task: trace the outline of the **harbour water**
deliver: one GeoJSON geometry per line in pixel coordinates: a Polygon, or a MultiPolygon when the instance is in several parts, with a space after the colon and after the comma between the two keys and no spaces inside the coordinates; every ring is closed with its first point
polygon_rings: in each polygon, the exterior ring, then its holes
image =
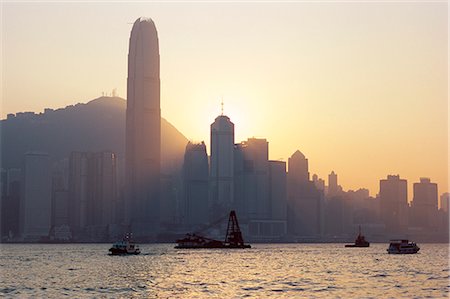
{"type": "Polygon", "coordinates": [[[107,256],[109,244],[2,244],[0,258],[0,296],[8,298],[150,298],[349,298],[448,298],[450,286],[449,265],[449,244],[420,244],[420,253],[412,255],[390,255],[386,253],[387,244],[373,244],[368,248],[344,248],[344,244],[253,244],[252,248],[242,250],[206,249],[186,250],[173,248],[174,244],[144,244],[140,246],[143,254],[136,256],[107,256]]]}

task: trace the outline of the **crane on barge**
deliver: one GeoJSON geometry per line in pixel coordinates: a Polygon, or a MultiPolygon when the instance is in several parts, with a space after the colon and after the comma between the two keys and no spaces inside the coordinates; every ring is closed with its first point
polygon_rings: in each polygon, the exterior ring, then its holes
{"type": "Polygon", "coordinates": [[[225,241],[216,240],[199,235],[195,233],[189,234],[189,233],[183,238],[176,241],[177,244],[174,248],[181,249],[208,248],[225,248],[229,249],[240,248],[251,248],[251,245],[245,244],[242,235],[237,218],[236,213],[233,209],[229,215],[229,217],[225,241]]]}

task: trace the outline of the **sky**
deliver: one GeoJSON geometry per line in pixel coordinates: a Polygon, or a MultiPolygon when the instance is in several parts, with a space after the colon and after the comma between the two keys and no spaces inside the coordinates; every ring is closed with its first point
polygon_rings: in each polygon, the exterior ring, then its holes
{"type": "Polygon", "coordinates": [[[326,180],[332,170],[338,174],[338,182],[345,190],[367,188],[374,197],[379,190],[379,180],[390,174],[397,174],[408,180],[408,198],[412,200],[412,184],[427,176],[438,184],[439,194],[448,191],[449,152],[448,148],[448,5],[446,1],[402,2],[371,1],[269,2],[106,2],[3,2],[1,6],[1,119],[9,113],[25,111],[41,112],[45,108],[58,108],[77,103],[85,103],[115,89],[120,97],[126,98],[127,59],[129,35],[134,21],[141,16],[153,18],[158,31],[161,63],[161,114],[191,141],[205,141],[209,148],[210,125],[221,112],[222,98],[225,112],[235,124],[235,143],[251,137],[266,138],[269,142],[269,159],[286,161],[298,149],[309,159],[309,172],[326,180]]]}

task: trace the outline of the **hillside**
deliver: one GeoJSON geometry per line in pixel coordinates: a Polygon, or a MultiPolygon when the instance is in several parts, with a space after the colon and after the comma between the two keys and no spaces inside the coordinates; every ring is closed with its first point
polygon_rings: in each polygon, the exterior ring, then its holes
{"type": "MultiPolygon", "coordinates": [[[[48,109],[43,113],[38,114],[30,113],[18,113],[14,116],[0,122],[2,168],[10,168],[21,167],[24,153],[28,151],[41,151],[49,153],[54,162],[68,157],[71,151],[94,151],[109,150],[117,153],[120,159],[124,157],[125,141],[125,126],[126,100],[116,97],[101,97],[84,104],[78,104],[55,110],[48,109]]],[[[161,119],[161,159],[163,172],[168,173],[174,168],[179,168],[182,161],[187,140],[179,131],[166,120],[161,119]]]]}

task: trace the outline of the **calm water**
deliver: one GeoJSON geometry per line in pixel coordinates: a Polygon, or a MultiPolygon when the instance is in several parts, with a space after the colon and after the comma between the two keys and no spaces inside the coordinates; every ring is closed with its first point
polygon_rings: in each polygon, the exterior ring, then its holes
{"type": "Polygon", "coordinates": [[[107,298],[191,298],[311,298],[316,297],[341,298],[424,298],[449,298],[449,283],[448,244],[419,244],[421,251],[415,255],[390,255],[386,253],[387,244],[372,244],[370,248],[343,248],[343,244],[255,244],[254,248],[246,250],[174,250],[172,244],[141,245],[142,254],[138,256],[107,256],[108,244],[30,245],[9,245],[1,245],[0,264],[0,295],[6,297],[42,297],[60,298],[64,297],[107,298]]]}

